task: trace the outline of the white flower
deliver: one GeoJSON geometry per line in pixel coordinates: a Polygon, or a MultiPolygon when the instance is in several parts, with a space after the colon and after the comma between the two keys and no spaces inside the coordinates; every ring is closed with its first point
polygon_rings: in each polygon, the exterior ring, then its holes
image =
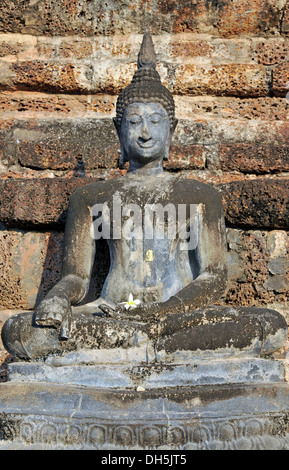
{"type": "Polygon", "coordinates": [[[133,296],[130,292],[128,302],[123,302],[120,304],[124,305],[125,309],[135,308],[142,302],[138,299],[133,300],[133,296]]]}

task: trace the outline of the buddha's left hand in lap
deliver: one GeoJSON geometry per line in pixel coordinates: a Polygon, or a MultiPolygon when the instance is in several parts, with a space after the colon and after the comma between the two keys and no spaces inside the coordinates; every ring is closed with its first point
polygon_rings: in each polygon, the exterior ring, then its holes
{"type": "Polygon", "coordinates": [[[117,316],[143,322],[148,322],[161,320],[171,313],[175,313],[180,312],[184,309],[181,302],[178,298],[173,296],[164,302],[150,302],[142,303],[136,306],[130,307],[128,308],[123,305],[118,305],[114,312],[111,312],[111,316],[113,317],[117,316]]]}

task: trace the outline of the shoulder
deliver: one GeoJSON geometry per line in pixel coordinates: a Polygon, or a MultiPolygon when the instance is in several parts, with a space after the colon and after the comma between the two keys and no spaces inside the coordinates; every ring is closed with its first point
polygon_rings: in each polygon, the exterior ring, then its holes
{"type": "Polygon", "coordinates": [[[217,205],[222,204],[222,200],[220,192],[216,188],[210,184],[205,183],[198,180],[183,177],[178,179],[177,179],[174,185],[174,191],[179,195],[191,200],[191,202],[208,203],[217,205]]]}
{"type": "Polygon", "coordinates": [[[73,203],[73,202],[77,203],[80,201],[84,202],[89,205],[93,204],[100,200],[105,200],[111,195],[113,191],[117,191],[122,185],[121,178],[115,178],[117,179],[101,180],[95,181],[84,185],[76,189],[72,194],[70,198],[70,202],[73,203]]]}

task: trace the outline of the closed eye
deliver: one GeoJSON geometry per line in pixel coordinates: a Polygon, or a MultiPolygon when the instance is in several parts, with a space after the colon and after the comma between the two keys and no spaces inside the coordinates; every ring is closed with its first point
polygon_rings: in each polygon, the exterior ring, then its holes
{"type": "Polygon", "coordinates": [[[132,124],[136,124],[141,122],[142,121],[141,117],[137,115],[134,115],[129,118],[129,122],[132,124]]]}
{"type": "Polygon", "coordinates": [[[152,123],[156,123],[160,122],[161,118],[162,120],[162,116],[160,114],[157,113],[153,114],[150,118],[150,120],[152,123]]]}

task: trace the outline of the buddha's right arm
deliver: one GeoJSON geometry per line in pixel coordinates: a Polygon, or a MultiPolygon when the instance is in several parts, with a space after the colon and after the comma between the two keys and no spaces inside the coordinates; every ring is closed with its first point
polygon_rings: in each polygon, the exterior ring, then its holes
{"type": "Polygon", "coordinates": [[[85,294],[87,290],[87,282],[78,276],[72,274],[63,277],[48,293],[45,298],[46,300],[57,297],[65,298],[72,304],[76,304],[81,301],[85,294]]]}
{"type": "Polygon", "coordinates": [[[95,241],[91,235],[91,216],[89,207],[85,195],[82,190],[79,190],[71,197],[65,231],[64,254],[61,280],[51,289],[36,309],[35,320],[37,324],[44,326],[59,327],[66,318],[70,318],[71,314],[71,304],[77,304],[83,299],[87,292],[89,286],[91,271],[95,254],[95,241]]]}
{"type": "Polygon", "coordinates": [[[70,334],[71,320],[71,303],[77,303],[82,299],[86,291],[85,281],[78,277],[73,275],[69,275],[61,279],[62,280],[57,283],[40,303],[36,309],[35,314],[35,323],[40,326],[51,327],[56,328],[60,327],[60,337],[65,338],[69,338],[70,334]]]}

